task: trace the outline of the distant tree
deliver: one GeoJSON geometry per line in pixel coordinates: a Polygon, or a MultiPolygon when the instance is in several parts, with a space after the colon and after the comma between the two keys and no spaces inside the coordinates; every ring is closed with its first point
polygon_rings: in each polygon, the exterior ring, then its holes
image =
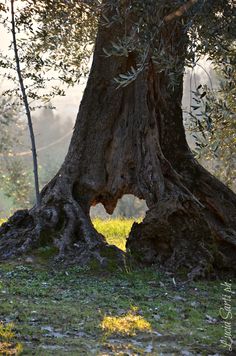
{"type": "Polygon", "coordinates": [[[12,200],[14,209],[15,208],[29,207],[29,194],[32,188],[28,174],[28,170],[19,157],[15,157],[14,150],[15,146],[19,143],[19,137],[21,134],[21,125],[18,119],[18,114],[15,108],[14,102],[3,97],[0,100],[0,182],[1,190],[4,195],[12,200]]]}
{"type": "Polygon", "coordinates": [[[235,45],[232,45],[231,51],[227,53],[222,52],[222,59],[218,59],[215,70],[218,75],[219,84],[216,89],[209,86],[200,86],[195,90],[194,95],[195,104],[193,105],[193,109],[200,108],[195,115],[193,110],[190,117],[193,124],[193,131],[197,132],[196,141],[196,150],[197,156],[202,162],[206,162],[207,166],[211,161],[211,170],[215,175],[229,186],[236,189],[236,88],[236,50],[235,45]]]}
{"type": "Polygon", "coordinates": [[[122,199],[119,200],[117,204],[116,211],[116,215],[120,217],[129,218],[144,218],[147,208],[144,200],[141,200],[136,197],[132,195],[123,195],[122,199]]]}
{"type": "MultiPolygon", "coordinates": [[[[41,244],[55,244],[58,249],[58,258],[85,264],[95,258],[104,267],[110,257],[117,258],[118,263],[122,263],[123,253],[113,246],[108,246],[102,236],[94,229],[89,216],[90,207],[101,202],[108,213],[112,213],[122,195],[129,193],[145,200],[149,209],[142,224],[134,224],[127,242],[127,248],[134,258],[145,264],[156,264],[173,271],[187,270],[190,278],[213,273],[235,271],[236,221],[236,197],[234,193],[200,166],[193,156],[186,142],[181,105],[184,67],[196,62],[196,57],[207,52],[210,57],[218,58],[222,46],[228,50],[235,39],[233,32],[234,25],[233,6],[231,1],[212,0],[166,1],[160,0],[138,1],[128,1],[104,0],[98,28],[92,66],[76,122],[70,146],[65,160],[57,174],[41,191],[41,209],[34,207],[30,210],[17,212],[0,230],[0,254],[3,259],[27,252],[41,244]]],[[[47,11],[58,27],[57,12],[58,7],[60,22],[63,17],[62,6],[69,10],[75,1],[47,2],[47,11]]],[[[93,14],[90,1],[81,1],[84,13],[93,14]]],[[[60,36],[51,41],[58,43],[60,36]]]]}
{"type": "Polygon", "coordinates": [[[29,172],[26,167],[22,160],[14,158],[9,158],[4,161],[5,164],[3,168],[4,170],[1,175],[2,184],[2,188],[4,195],[12,200],[14,209],[24,208],[28,208],[30,205],[29,197],[31,192],[32,195],[32,187],[31,180],[28,176],[29,172]]]}

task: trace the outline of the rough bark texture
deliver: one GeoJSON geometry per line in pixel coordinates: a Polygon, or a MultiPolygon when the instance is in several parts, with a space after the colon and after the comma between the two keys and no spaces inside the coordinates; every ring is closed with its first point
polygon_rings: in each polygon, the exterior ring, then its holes
{"type": "MultiPolygon", "coordinates": [[[[181,105],[183,76],[179,76],[178,84],[173,88],[169,85],[168,72],[157,73],[151,59],[145,71],[128,87],[117,90],[113,78],[136,64],[136,57],[134,52],[127,57],[105,58],[103,50],[123,30],[115,24],[112,29],[103,27],[99,28],[91,72],[80,108],[68,153],[62,166],[57,174],[41,193],[41,207],[18,212],[0,228],[0,253],[1,259],[22,254],[39,245],[52,243],[57,246],[59,258],[72,260],[84,264],[95,258],[105,267],[110,256],[119,264],[123,263],[123,254],[116,247],[107,245],[103,237],[94,229],[89,216],[89,210],[91,206],[101,202],[109,213],[113,212],[118,199],[124,194],[133,194],[140,198],[145,199],[149,209],[143,222],[133,226],[127,242],[127,249],[138,261],[149,265],[154,263],[173,271],[183,269],[189,272],[189,276],[202,275],[218,271],[235,271],[236,223],[236,196],[227,188],[198,164],[191,154],[185,138],[181,105]]],[[[184,64],[185,39],[180,29],[176,28],[176,35],[173,40],[168,39],[167,46],[184,64]]]]}

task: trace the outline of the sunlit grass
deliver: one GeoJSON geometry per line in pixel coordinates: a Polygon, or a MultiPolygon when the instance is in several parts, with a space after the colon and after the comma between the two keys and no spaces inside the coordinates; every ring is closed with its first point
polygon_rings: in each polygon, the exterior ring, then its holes
{"type": "Polygon", "coordinates": [[[13,323],[8,323],[10,324],[4,325],[1,321],[0,323],[0,355],[19,355],[22,351],[22,345],[18,343],[16,343],[11,339],[14,339],[15,335],[12,329],[13,329],[14,326],[13,323]]]}
{"type": "Polygon", "coordinates": [[[0,339],[10,339],[14,337],[14,332],[12,331],[13,325],[14,324],[10,323],[5,326],[4,325],[1,321],[0,323],[0,339]]]}
{"type": "Polygon", "coordinates": [[[0,219],[0,227],[6,220],[7,219],[2,219],[4,218],[0,219]]]}
{"type": "Polygon", "coordinates": [[[101,327],[106,333],[111,334],[115,333],[124,335],[128,335],[131,336],[136,335],[136,332],[144,332],[151,331],[151,324],[147,321],[141,316],[137,314],[137,308],[132,308],[126,315],[122,316],[105,316],[102,322],[101,323],[101,327]]]}
{"type": "Polygon", "coordinates": [[[104,235],[108,243],[111,244],[115,245],[119,248],[125,251],[125,249],[126,241],[134,221],[133,219],[126,219],[118,218],[106,220],[98,219],[100,218],[94,218],[93,221],[94,226],[98,232],[99,232],[104,235]]]}

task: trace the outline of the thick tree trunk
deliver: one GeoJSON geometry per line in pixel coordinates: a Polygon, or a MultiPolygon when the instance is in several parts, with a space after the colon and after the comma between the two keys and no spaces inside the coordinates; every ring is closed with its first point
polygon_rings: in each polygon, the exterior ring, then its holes
{"type": "MultiPolygon", "coordinates": [[[[127,242],[127,248],[131,255],[142,263],[151,264],[155,263],[170,270],[186,269],[191,277],[217,271],[235,271],[236,267],[234,256],[236,243],[236,196],[227,188],[198,164],[193,157],[186,142],[181,107],[183,75],[179,75],[178,82],[174,88],[170,86],[168,70],[158,74],[151,58],[146,68],[133,83],[125,88],[117,90],[113,78],[137,65],[135,53],[130,53],[128,57],[104,57],[104,48],[121,33],[122,29],[117,23],[111,28],[99,27],[92,67],[77,119],[68,153],[62,166],[57,174],[41,193],[41,207],[16,213],[0,230],[0,258],[7,258],[24,253],[39,245],[52,243],[58,247],[58,257],[84,264],[95,258],[104,266],[110,256],[119,263],[123,263],[123,254],[116,247],[107,245],[104,238],[94,229],[89,216],[89,210],[92,205],[101,202],[109,213],[113,212],[118,200],[124,194],[133,194],[140,198],[145,199],[149,209],[142,224],[134,224],[127,242]]],[[[185,38],[180,28],[176,27],[176,36],[165,46],[184,64],[185,38]]]]}

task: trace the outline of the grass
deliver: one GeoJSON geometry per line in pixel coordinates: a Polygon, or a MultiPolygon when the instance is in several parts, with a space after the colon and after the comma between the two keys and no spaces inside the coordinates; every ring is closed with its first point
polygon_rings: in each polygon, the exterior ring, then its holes
{"type": "Polygon", "coordinates": [[[5,325],[1,322],[0,323],[0,355],[16,355],[22,353],[23,348],[21,344],[16,342],[14,342],[15,336],[14,332],[12,330],[14,326],[14,324],[13,323],[9,323],[5,325]]]}
{"type": "Polygon", "coordinates": [[[105,316],[100,325],[103,330],[108,334],[115,334],[113,333],[132,336],[136,335],[137,332],[142,331],[151,331],[151,325],[148,321],[147,322],[143,316],[137,315],[138,311],[138,307],[132,307],[130,311],[128,311],[128,313],[123,316],[105,316]]]}
{"type": "Polygon", "coordinates": [[[0,227],[6,220],[7,219],[0,218],[0,227]]]}
{"type": "MultiPolygon", "coordinates": [[[[224,307],[223,296],[225,292],[220,281],[204,281],[192,283],[174,283],[171,276],[159,272],[154,268],[137,270],[109,272],[91,270],[77,266],[66,268],[62,266],[49,266],[31,261],[22,260],[9,263],[5,262],[0,265],[0,314],[2,331],[9,337],[0,339],[0,342],[10,343],[11,349],[17,354],[21,353],[20,348],[16,349],[17,345],[22,345],[23,349],[22,355],[97,355],[101,356],[110,355],[196,355],[227,354],[220,340],[224,338],[224,321],[220,316],[220,308],[224,307]]],[[[102,221],[95,220],[94,225],[107,236],[108,241],[124,248],[126,237],[132,221],[102,221]]]]}
{"type": "Polygon", "coordinates": [[[108,243],[110,244],[114,244],[115,245],[124,251],[125,251],[125,244],[134,221],[133,219],[120,219],[118,218],[114,219],[102,220],[98,218],[97,218],[93,220],[93,224],[97,231],[98,231],[106,237],[108,243]]]}

